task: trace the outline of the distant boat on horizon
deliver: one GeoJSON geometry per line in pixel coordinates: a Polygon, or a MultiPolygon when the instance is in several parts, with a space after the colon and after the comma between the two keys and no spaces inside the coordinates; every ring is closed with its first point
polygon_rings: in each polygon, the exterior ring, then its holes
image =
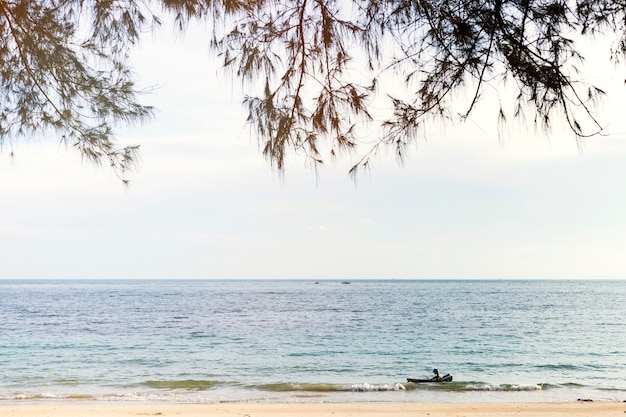
{"type": "Polygon", "coordinates": [[[348,281],[342,281],[341,284],[350,284],[350,282],[348,281]]]}

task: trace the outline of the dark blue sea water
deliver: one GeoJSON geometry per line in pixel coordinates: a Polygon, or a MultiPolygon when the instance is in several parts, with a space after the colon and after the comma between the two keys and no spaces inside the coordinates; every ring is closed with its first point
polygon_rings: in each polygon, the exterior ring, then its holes
{"type": "Polygon", "coordinates": [[[564,401],[588,398],[600,400],[626,400],[626,281],[394,280],[333,281],[275,280],[137,280],[133,281],[73,280],[0,280],[0,400],[76,399],[129,401],[138,400],[189,402],[248,401],[320,402],[332,401],[564,401]],[[454,382],[442,384],[406,384],[406,377],[429,377],[433,368],[454,375],[454,382]]]}

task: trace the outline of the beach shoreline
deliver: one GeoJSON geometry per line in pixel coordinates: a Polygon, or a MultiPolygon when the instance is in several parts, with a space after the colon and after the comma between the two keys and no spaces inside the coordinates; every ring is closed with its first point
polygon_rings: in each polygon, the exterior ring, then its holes
{"type": "Polygon", "coordinates": [[[484,417],[543,416],[548,415],[553,417],[582,416],[609,417],[622,416],[626,414],[626,402],[598,401],[585,401],[534,403],[421,403],[414,402],[372,403],[365,402],[345,403],[246,403],[233,402],[205,404],[185,404],[152,402],[130,403],[122,402],[39,401],[35,402],[20,402],[0,403],[0,417],[80,417],[158,416],[163,417],[204,417],[208,415],[215,417],[290,417],[295,416],[318,417],[368,417],[391,416],[397,417],[422,415],[432,417],[484,417]]]}

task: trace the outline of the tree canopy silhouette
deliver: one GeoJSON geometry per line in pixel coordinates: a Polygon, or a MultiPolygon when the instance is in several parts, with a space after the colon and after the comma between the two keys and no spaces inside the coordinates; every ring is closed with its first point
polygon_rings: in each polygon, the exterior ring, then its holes
{"type": "Polygon", "coordinates": [[[142,34],[161,25],[163,16],[171,14],[182,31],[193,18],[211,22],[213,31],[208,41],[228,73],[243,83],[248,122],[257,134],[264,153],[273,166],[282,171],[289,152],[301,152],[315,165],[344,151],[365,148],[351,172],[367,166],[376,151],[390,146],[401,161],[409,145],[425,133],[422,128],[438,118],[457,124],[471,116],[488,89],[496,98],[494,123],[505,123],[514,117],[529,117],[533,123],[548,130],[553,119],[565,120],[575,137],[591,136],[603,131],[594,109],[604,91],[585,81],[580,41],[586,36],[607,35],[613,42],[606,58],[619,61],[626,52],[626,2],[619,0],[239,0],[0,0],[0,142],[41,131],[54,131],[86,157],[97,162],[107,161],[121,177],[136,159],[137,146],[117,147],[113,129],[118,122],[136,123],[150,117],[153,108],[140,104],[128,61],[128,50],[139,42],[142,34]],[[379,124],[379,133],[373,144],[363,140],[363,125],[379,124]]]}

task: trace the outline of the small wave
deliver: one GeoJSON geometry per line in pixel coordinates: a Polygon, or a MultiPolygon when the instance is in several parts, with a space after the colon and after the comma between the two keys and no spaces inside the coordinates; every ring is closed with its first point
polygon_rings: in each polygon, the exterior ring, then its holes
{"type": "Polygon", "coordinates": [[[52,393],[48,393],[44,392],[45,393],[17,393],[9,397],[8,399],[21,400],[26,400],[47,399],[58,399],[63,398],[52,393]]]}
{"type": "Polygon", "coordinates": [[[544,389],[543,384],[469,384],[465,386],[465,390],[472,391],[540,391],[544,389]]]}
{"type": "Polygon", "coordinates": [[[277,383],[275,384],[266,384],[258,385],[253,387],[264,391],[281,392],[299,391],[316,392],[343,392],[347,391],[354,392],[394,391],[400,391],[406,389],[404,385],[400,383],[372,384],[368,383],[363,383],[346,385],[313,383],[277,383]]]}
{"type": "Polygon", "coordinates": [[[46,392],[40,393],[17,393],[8,395],[4,395],[0,396],[0,400],[17,400],[21,401],[42,400],[85,400],[93,399],[96,398],[92,395],[86,394],[66,394],[62,395],[46,392]]]}
{"type": "Polygon", "coordinates": [[[301,352],[293,352],[286,355],[286,356],[293,357],[319,357],[333,355],[341,354],[345,354],[345,352],[343,351],[327,350],[319,350],[321,351],[301,352]]]}
{"type": "Polygon", "coordinates": [[[548,384],[494,384],[478,382],[460,382],[455,382],[436,384],[414,384],[410,383],[405,385],[399,382],[393,383],[367,383],[343,384],[305,383],[278,383],[254,385],[245,387],[247,388],[273,392],[364,392],[417,390],[432,391],[466,392],[477,391],[502,391],[506,392],[523,391],[540,391],[553,387],[548,384]]]}
{"type": "Polygon", "coordinates": [[[408,383],[406,389],[411,390],[437,391],[458,392],[487,391],[540,391],[551,387],[547,384],[496,384],[481,382],[455,381],[456,382],[442,383],[430,383],[418,384],[408,383]]]}
{"type": "Polygon", "coordinates": [[[572,388],[576,388],[585,387],[585,385],[579,383],[567,382],[568,383],[556,384],[544,384],[544,387],[559,387],[572,388]]]}
{"type": "Polygon", "coordinates": [[[152,388],[161,389],[168,389],[175,390],[173,389],[188,390],[195,390],[197,391],[210,389],[221,383],[220,381],[208,380],[150,380],[152,381],[147,381],[143,384],[152,388]]]}
{"type": "Polygon", "coordinates": [[[68,399],[83,400],[95,399],[96,397],[92,395],[88,394],[69,394],[64,397],[64,398],[68,399]]]}
{"type": "Polygon", "coordinates": [[[356,384],[344,387],[344,391],[364,392],[383,391],[403,391],[407,389],[403,384],[399,383],[381,384],[371,384],[365,383],[363,384],[356,384]]]}
{"type": "Polygon", "coordinates": [[[534,367],[540,369],[557,370],[578,370],[583,368],[581,367],[576,365],[570,364],[548,364],[544,365],[538,365],[534,367]]]}
{"type": "Polygon", "coordinates": [[[216,337],[215,334],[207,333],[196,331],[192,332],[191,331],[190,337],[193,338],[214,338],[216,337]]]}
{"type": "Polygon", "coordinates": [[[311,383],[275,383],[271,384],[265,384],[257,385],[250,387],[265,391],[278,392],[302,391],[319,392],[332,392],[341,390],[337,385],[330,384],[311,383]]]}

